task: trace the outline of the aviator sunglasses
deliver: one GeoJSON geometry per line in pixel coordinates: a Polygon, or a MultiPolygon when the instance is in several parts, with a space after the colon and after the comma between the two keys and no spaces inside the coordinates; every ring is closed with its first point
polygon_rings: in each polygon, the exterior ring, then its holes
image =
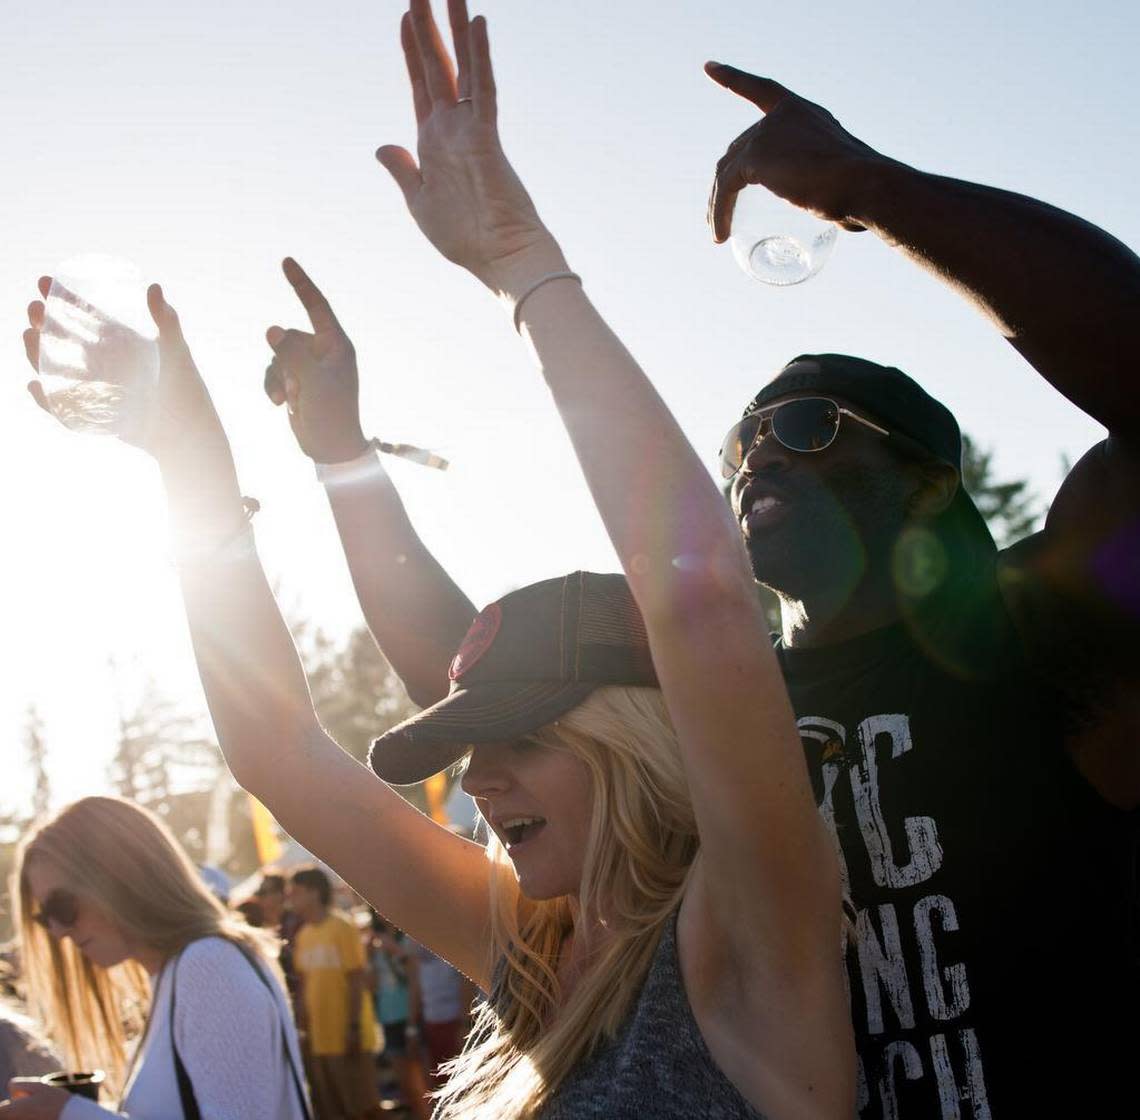
{"type": "Polygon", "coordinates": [[[64,889],[58,888],[50,892],[33,917],[34,921],[46,930],[49,930],[52,922],[65,929],[72,929],[79,919],[79,900],[73,893],[64,889]]]}
{"type": "Polygon", "coordinates": [[[847,417],[883,436],[891,435],[886,429],[824,397],[805,397],[779,403],[771,408],[759,410],[746,416],[729,430],[719,455],[723,478],[730,479],[739,471],[752,448],[770,434],[784,447],[795,452],[808,453],[822,451],[831,445],[838,433],[842,417],[847,417]]]}

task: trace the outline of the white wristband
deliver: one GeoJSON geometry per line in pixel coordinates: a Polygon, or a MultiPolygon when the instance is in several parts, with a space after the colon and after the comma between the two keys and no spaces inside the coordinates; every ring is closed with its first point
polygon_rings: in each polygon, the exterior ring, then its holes
{"type": "Polygon", "coordinates": [[[314,463],[316,478],[324,485],[363,480],[371,475],[381,473],[382,469],[374,442],[370,440],[365,451],[360,455],[353,459],[337,463],[314,463]]]}
{"type": "Polygon", "coordinates": [[[447,460],[433,452],[408,444],[395,444],[373,438],[368,441],[366,451],[356,458],[345,462],[330,464],[314,463],[316,477],[324,485],[361,481],[384,473],[376,453],[381,452],[438,470],[447,470],[449,465],[447,460]]]}

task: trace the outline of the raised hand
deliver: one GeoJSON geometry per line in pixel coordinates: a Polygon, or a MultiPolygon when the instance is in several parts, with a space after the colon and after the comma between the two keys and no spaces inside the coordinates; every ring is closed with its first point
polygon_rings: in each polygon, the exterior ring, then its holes
{"type": "Polygon", "coordinates": [[[748,184],[758,184],[798,206],[854,232],[865,228],[855,219],[861,194],[876,169],[892,162],[846,131],[828,110],[801,97],[772,80],[719,63],[707,63],[705,69],[711,79],[752,103],[764,113],[763,118],[739,135],[718,162],[708,205],[708,220],[716,243],[728,239],[737,194],[748,184]]]}
{"type": "Polygon", "coordinates": [[[406,149],[389,145],[377,149],[377,158],[395,179],[418,226],[442,254],[494,288],[499,270],[550,239],[526,190],[503,153],[497,129],[497,101],[485,19],[480,16],[469,22],[465,0],[447,0],[458,69],[454,66],[444,46],[428,0],[413,0],[401,23],[401,40],[409,76],[418,131],[418,163],[406,149]]]}
{"type": "Polygon", "coordinates": [[[282,270],[305,309],[313,329],[311,333],[271,326],[265,335],[275,354],[265,375],[265,391],[276,406],[287,402],[290,426],[303,452],[318,463],[346,462],[362,454],[367,446],[360,423],[358,400],[358,375],[354,348],[322,293],[295,260],[285,259],[282,270]]]}
{"type": "MultiPolygon", "coordinates": [[[[160,285],[152,284],[147,291],[148,309],[158,329],[160,372],[154,409],[145,428],[131,441],[165,465],[194,461],[223,450],[228,459],[228,445],[223,428],[185,340],[177,313],[165,300],[160,285]]],[[[25,352],[30,363],[38,374],[40,335],[44,324],[45,306],[41,299],[29,304],[27,311],[29,326],[23,333],[25,352]]],[[[52,412],[41,383],[34,379],[26,386],[36,403],[47,412],[52,412]]],[[[38,280],[38,289],[45,300],[51,287],[51,278],[44,276],[38,280]]]]}

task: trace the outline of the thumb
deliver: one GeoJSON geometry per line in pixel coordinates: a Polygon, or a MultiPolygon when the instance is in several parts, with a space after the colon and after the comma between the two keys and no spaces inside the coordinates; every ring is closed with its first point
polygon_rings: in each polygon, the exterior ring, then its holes
{"type": "Polygon", "coordinates": [[[707,62],[704,68],[705,72],[713,81],[749,101],[765,113],[771,112],[782,99],[791,95],[790,91],[774,80],[749,73],[731,66],[717,62],[707,62]]]}
{"type": "Polygon", "coordinates": [[[157,284],[151,284],[147,291],[147,302],[150,313],[159,331],[160,348],[164,348],[172,344],[185,347],[185,343],[182,333],[179,318],[173,307],[166,302],[161,287],[157,284]]]}
{"type": "Polygon", "coordinates": [[[409,206],[422,184],[422,178],[413,156],[404,148],[392,145],[385,145],[376,150],[376,158],[392,176],[401,190],[409,206]]]}
{"type": "Polygon", "coordinates": [[[276,352],[280,346],[285,337],[287,332],[279,326],[275,325],[268,328],[266,332],[266,339],[269,346],[276,352]]]}

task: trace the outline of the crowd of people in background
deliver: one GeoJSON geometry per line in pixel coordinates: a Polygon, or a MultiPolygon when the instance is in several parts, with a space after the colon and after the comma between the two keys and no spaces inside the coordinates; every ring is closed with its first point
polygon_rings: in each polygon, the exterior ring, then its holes
{"type": "MultiPolygon", "coordinates": [[[[370,1120],[392,1114],[424,1120],[430,1115],[430,1091],[442,1083],[441,1065],[457,1056],[467,1032],[475,992],[469,980],[384,920],[339,879],[313,862],[284,869],[271,864],[234,888],[218,868],[198,867],[193,873],[174,840],[148,812],[119,799],[92,798],[67,811],[73,817],[86,811],[109,813],[140,830],[137,842],[156,845],[170,861],[169,874],[181,874],[183,890],[219,922],[214,934],[267,946],[286,995],[315,1120],[370,1120]],[[241,926],[260,933],[242,934],[241,926]]],[[[36,1079],[76,1065],[27,1012],[28,986],[58,972],[21,961],[20,944],[14,940],[0,951],[0,1086],[15,1078],[36,1079]]],[[[218,960],[206,959],[188,986],[212,1002],[207,1027],[197,1023],[187,1033],[216,1034],[215,1025],[229,1018],[232,1032],[235,1010],[219,990],[218,960]],[[216,973],[203,983],[203,971],[216,973]]],[[[49,927],[65,928],[61,919],[82,923],[83,914],[48,914],[49,927]]],[[[238,1070],[251,1060],[247,1048],[234,1052],[238,1070]]],[[[208,1061],[216,1071],[226,1069],[215,1052],[208,1061]]],[[[152,1033],[145,1022],[135,1025],[143,1039],[152,1033]]],[[[180,971],[195,967],[183,950],[180,971]]],[[[222,959],[222,978],[234,978],[222,959]]],[[[56,894],[55,905],[68,905],[56,894]]],[[[96,948],[86,936],[85,949],[96,948]]],[[[264,1099],[253,1106],[271,1107],[264,1099]]]]}

